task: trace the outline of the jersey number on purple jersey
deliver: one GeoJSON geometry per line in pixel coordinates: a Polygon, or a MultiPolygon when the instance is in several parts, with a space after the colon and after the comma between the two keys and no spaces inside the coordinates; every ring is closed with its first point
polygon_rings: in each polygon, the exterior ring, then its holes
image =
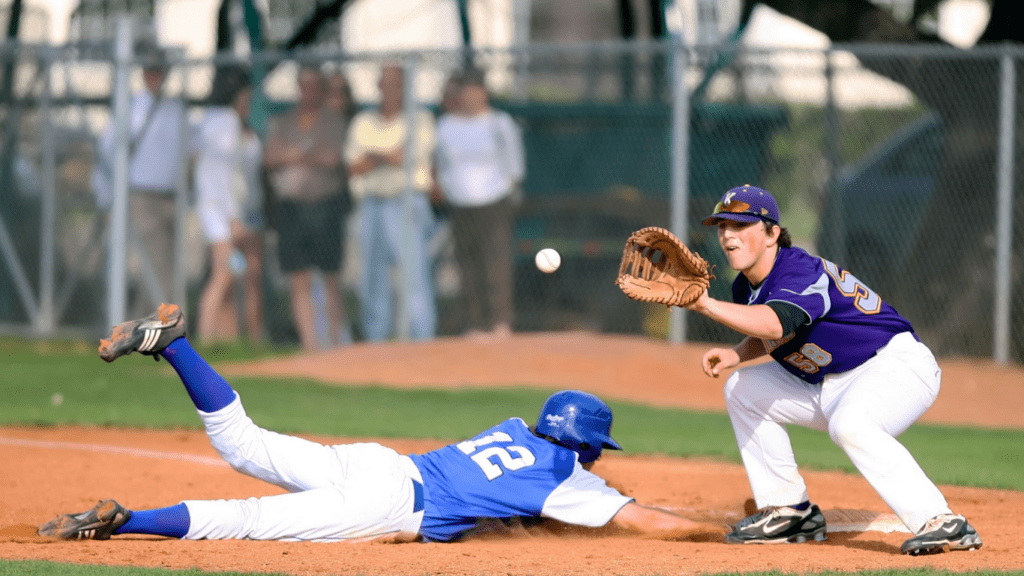
{"type": "MultiPolygon", "coordinates": [[[[853,299],[855,307],[865,314],[872,315],[879,313],[882,308],[882,299],[872,290],[861,282],[853,275],[843,270],[830,261],[822,259],[825,271],[829,274],[839,292],[844,296],[853,299]]],[[[793,352],[785,357],[785,361],[807,374],[812,374],[829,365],[833,360],[833,355],[816,344],[809,342],[800,347],[799,352],[793,352]]]]}
{"type": "Polygon", "coordinates": [[[804,372],[810,374],[818,372],[821,368],[831,363],[833,359],[832,354],[822,349],[818,346],[812,343],[807,343],[801,347],[799,352],[794,352],[785,357],[785,360],[804,372]]]}
{"type": "Polygon", "coordinates": [[[523,446],[491,446],[478,451],[479,448],[498,442],[512,442],[514,438],[503,432],[496,432],[477,439],[460,442],[455,446],[463,453],[470,457],[481,469],[489,481],[493,480],[504,474],[505,470],[514,471],[533,465],[536,459],[533,453],[523,446]],[[496,456],[500,462],[500,465],[490,459],[496,456]],[[519,456],[512,456],[513,451],[519,456]]]}
{"type": "Polygon", "coordinates": [[[862,283],[854,276],[844,270],[840,270],[837,265],[829,261],[822,259],[825,270],[832,278],[837,288],[843,295],[854,299],[854,305],[863,313],[870,315],[879,313],[882,308],[882,299],[872,290],[862,283]]]}

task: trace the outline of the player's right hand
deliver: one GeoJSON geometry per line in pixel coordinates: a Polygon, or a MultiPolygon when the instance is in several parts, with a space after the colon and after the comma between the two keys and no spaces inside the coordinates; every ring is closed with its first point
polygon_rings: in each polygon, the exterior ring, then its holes
{"type": "Polygon", "coordinates": [[[740,363],[740,359],[738,353],[734,350],[730,348],[713,348],[704,354],[702,358],[702,369],[706,375],[717,378],[722,370],[734,367],[740,363]]]}

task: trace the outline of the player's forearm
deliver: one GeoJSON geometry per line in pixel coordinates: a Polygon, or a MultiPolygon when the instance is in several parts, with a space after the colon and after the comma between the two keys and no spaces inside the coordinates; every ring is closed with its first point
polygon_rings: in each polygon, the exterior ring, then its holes
{"type": "Polygon", "coordinates": [[[654,538],[669,540],[698,539],[720,539],[725,530],[717,526],[693,521],[666,511],[641,505],[634,503],[630,503],[619,512],[612,520],[612,524],[618,528],[634,533],[654,538]]]}
{"type": "Polygon", "coordinates": [[[749,336],[732,349],[737,353],[741,362],[746,362],[763,356],[768,353],[762,340],[757,338],[749,336]]]}
{"type": "Polygon", "coordinates": [[[757,338],[774,339],[781,338],[783,329],[777,314],[768,306],[762,304],[751,306],[732,303],[709,298],[700,312],[711,319],[743,334],[757,338]]]}

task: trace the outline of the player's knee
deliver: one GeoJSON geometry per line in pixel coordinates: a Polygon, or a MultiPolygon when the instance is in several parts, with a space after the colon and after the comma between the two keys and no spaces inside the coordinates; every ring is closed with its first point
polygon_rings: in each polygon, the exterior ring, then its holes
{"type": "Polygon", "coordinates": [[[727,407],[730,411],[736,408],[746,407],[749,403],[751,389],[750,379],[743,377],[742,369],[733,372],[726,381],[723,390],[727,407]]]}
{"type": "Polygon", "coordinates": [[[236,452],[221,454],[223,460],[229,464],[233,470],[240,472],[248,473],[248,460],[242,455],[236,452]]]}
{"type": "Polygon", "coordinates": [[[258,434],[241,436],[233,435],[219,435],[211,438],[211,444],[222,459],[235,470],[243,473],[250,474],[253,467],[253,462],[263,450],[262,444],[257,442],[258,434]]]}
{"type": "Polygon", "coordinates": [[[247,463],[247,459],[243,452],[235,445],[227,445],[215,443],[211,443],[223,461],[227,463],[234,471],[245,472],[245,468],[247,463]]]}
{"type": "Polygon", "coordinates": [[[870,436],[873,430],[878,429],[875,424],[855,413],[840,412],[833,415],[829,421],[828,432],[834,443],[841,448],[856,447],[862,444],[866,437],[870,436]]]}

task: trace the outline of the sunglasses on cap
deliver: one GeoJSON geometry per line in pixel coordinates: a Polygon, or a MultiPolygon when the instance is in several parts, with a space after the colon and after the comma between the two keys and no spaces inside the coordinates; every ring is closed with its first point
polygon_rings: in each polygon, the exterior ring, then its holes
{"type": "Polygon", "coordinates": [[[734,214],[742,214],[776,223],[776,221],[770,217],[767,208],[762,208],[759,212],[753,210],[750,204],[739,200],[733,199],[726,203],[721,201],[716,204],[712,217],[723,213],[734,214]]]}

